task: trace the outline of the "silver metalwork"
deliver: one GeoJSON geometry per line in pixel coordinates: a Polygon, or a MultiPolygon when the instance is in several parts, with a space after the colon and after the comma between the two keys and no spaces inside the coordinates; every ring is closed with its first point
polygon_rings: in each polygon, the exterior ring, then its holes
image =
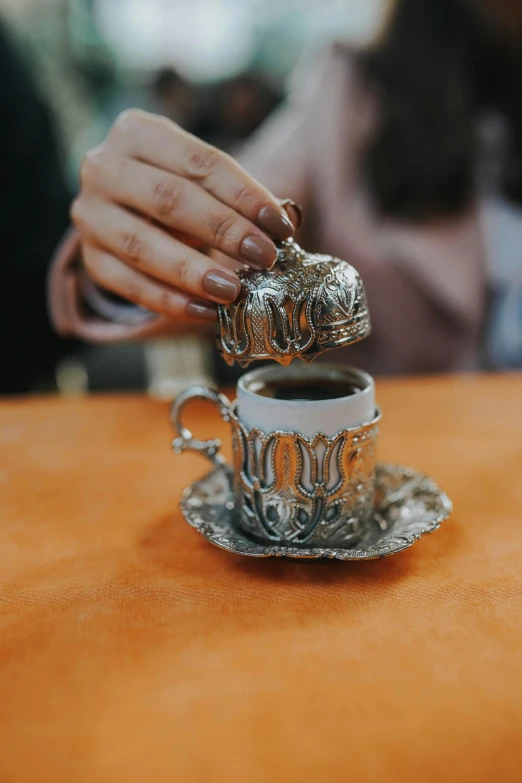
{"type": "Polygon", "coordinates": [[[422,536],[436,530],[452,511],[452,505],[447,495],[429,478],[410,468],[388,464],[377,464],[375,506],[356,548],[315,546],[307,548],[258,542],[250,537],[237,526],[237,515],[230,473],[225,467],[218,467],[185,490],[180,503],[180,507],[185,520],[212,544],[236,554],[254,557],[331,558],[342,560],[363,560],[388,556],[403,551],[413,544],[422,536]]]}
{"type": "Polygon", "coordinates": [[[222,442],[218,439],[212,439],[205,441],[201,441],[193,437],[192,432],[182,425],[181,416],[182,409],[189,400],[203,399],[212,402],[218,406],[220,415],[225,422],[230,421],[230,402],[226,396],[207,386],[197,385],[188,388],[179,395],[171,406],[171,419],[174,430],[180,434],[172,442],[173,449],[176,454],[180,454],[186,450],[193,450],[199,452],[216,465],[226,465],[225,460],[219,452],[222,442]]]}
{"type": "Polygon", "coordinates": [[[231,305],[218,305],[217,345],[224,359],[230,365],[237,361],[244,368],[255,360],[271,359],[288,366],[295,357],[309,362],[322,352],[361,340],[371,332],[371,325],[363,283],[357,271],[347,262],[331,256],[307,254],[292,239],[282,243],[277,263],[271,271],[240,271],[241,292],[231,305]]]}
{"type": "Polygon", "coordinates": [[[297,546],[323,546],[327,544],[349,547],[354,545],[362,533],[373,509],[375,483],[376,445],[380,415],[378,409],[372,421],[357,427],[342,430],[331,437],[319,433],[312,440],[298,433],[277,431],[266,434],[257,429],[248,430],[238,418],[234,407],[224,396],[204,387],[195,387],[186,391],[172,405],[172,422],[179,435],[172,444],[177,453],[189,449],[202,453],[215,464],[224,464],[219,452],[220,441],[196,441],[181,423],[182,408],[192,398],[210,399],[218,405],[223,419],[231,423],[234,458],[233,474],[237,512],[236,521],[249,535],[260,541],[297,546]]]}

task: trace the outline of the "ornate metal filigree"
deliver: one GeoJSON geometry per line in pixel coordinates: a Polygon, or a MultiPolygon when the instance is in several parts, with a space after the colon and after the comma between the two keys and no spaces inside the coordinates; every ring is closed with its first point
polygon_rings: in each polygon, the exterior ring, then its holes
{"type": "Polygon", "coordinates": [[[339,546],[351,546],[356,542],[372,510],[375,484],[376,446],[379,414],[371,423],[355,428],[341,431],[331,438],[319,433],[313,440],[292,432],[273,432],[266,434],[256,429],[248,431],[233,413],[230,417],[233,433],[235,495],[238,509],[237,522],[252,536],[260,540],[301,545],[308,544],[319,545],[334,541],[339,546]]]}
{"type": "Polygon", "coordinates": [[[237,554],[255,557],[332,558],[343,560],[359,560],[383,557],[401,552],[416,542],[421,536],[435,531],[451,512],[453,506],[447,495],[429,478],[409,468],[387,464],[378,464],[376,474],[376,487],[374,508],[356,547],[312,546],[306,548],[288,545],[258,542],[247,535],[237,524],[237,516],[230,471],[223,467],[219,467],[185,490],[180,505],[185,520],[210,542],[219,547],[237,554]]]}
{"type": "Polygon", "coordinates": [[[358,341],[370,334],[371,326],[364,288],[358,272],[345,261],[331,256],[306,254],[293,240],[282,243],[277,263],[271,271],[240,271],[241,292],[231,305],[218,305],[217,345],[227,364],[237,362],[244,368],[254,360],[272,359],[288,366],[295,357],[309,362],[322,352],[358,341]]]}
{"type": "Polygon", "coordinates": [[[373,507],[375,483],[376,447],[380,411],[371,422],[357,427],[342,430],[331,437],[319,433],[311,440],[298,433],[277,431],[266,434],[257,429],[249,431],[237,417],[235,407],[224,396],[209,388],[196,386],[185,391],[173,404],[172,421],[178,435],[173,442],[174,451],[196,450],[217,465],[225,464],[219,452],[220,442],[216,440],[197,441],[183,425],[181,419],[183,407],[191,399],[200,398],[210,400],[217,404],[223,419],[232,425],[234,459],[233,470],[239,524],[252,536],[260,540],[297,545],[322,545],[335,542],[336,546],[353,546],[363,530],[373,507]]]}

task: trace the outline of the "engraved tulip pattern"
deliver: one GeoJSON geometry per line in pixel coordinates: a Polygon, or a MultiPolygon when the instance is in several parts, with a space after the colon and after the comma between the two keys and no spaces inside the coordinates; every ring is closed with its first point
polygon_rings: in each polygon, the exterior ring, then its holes
{"type": "Polygon", "coordinates": [[[373,504],[375,476],[377,426],[370,424],[357,429],[341,432],[331,438],[321,434],[310,440],[296,433],[275,432],[266,435],[258,430],[247,431],[235,416],[232,420],[236,484],[236,494],[241,512],[240,524],[252,535],[279,542],[299,544],[328,542],[331,538],[347,546],[355,541],[360,531],[360,520],[368,516],[373,504]]]}
{"type": "Polygon", "coordinates": [[[218,309],[219,319],[217,335],[218,346],[226,362],[230,364],[236,362],[245,367],[254,359],[273,359],[287,366],[296,356],[308,362],[321,352],[360,340],[370,332],[370,321],[364,288],[358,272],[345,261],[327,255],[307,254],[294,243],[282,251],[281,260],[268,272],[240,272],[241,293],[231,305],[220,305],[218,309]]]}

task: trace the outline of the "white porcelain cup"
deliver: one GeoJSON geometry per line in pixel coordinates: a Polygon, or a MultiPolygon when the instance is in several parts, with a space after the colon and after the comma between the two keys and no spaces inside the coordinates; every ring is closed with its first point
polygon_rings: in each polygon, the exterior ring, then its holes
{"type": "Polygon", "coordinates": [[[240,378],[237,387],[237,411],[239,419],[250,430],[257,428],[266,434],[277,430],[298,432],[309,439],[320,433],[331,436],[344,429],[348,429],[371,421],[375,416],[376,405],[374,379],[359,369],[324,363],[311,365],[295,362],[288,367],[265,366],[247,373],[240,378]],[[312,400],[301,399],[287,400],[264,396],[256,392],[265,384],[289,383],[293,381],[297,384],[310,382],[318,386],[332,379],[359,389],[348,396],[330,399],[312,400]]]}

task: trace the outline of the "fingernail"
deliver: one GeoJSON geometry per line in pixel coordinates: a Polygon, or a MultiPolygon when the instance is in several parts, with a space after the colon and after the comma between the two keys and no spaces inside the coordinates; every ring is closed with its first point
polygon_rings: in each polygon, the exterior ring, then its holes
{"type": "Polygon", "coordinates": [[[192,301],[187,304],[185,312],[188,317],[202,320],[213,321],[216,319],[217,313],[215,305],[209,303],[192,301]]]}
{"type": "Polygon", "coordinates": [[[271,268],[274,264],[277,258],[277,250],[274,244],[269,240],[259,236],[249,236],[242,241],[240,248],[240,253],[242,258],[246,261],[265,268],[271,268]]]}
{"type": "Polygon", "coordinates": [[[288,238],[293,235],[294,231],[293,224],[285,213],[271,206],[265,206],[259,211],[257,219],[259,225],[277,240],[283,240],[288,238]]]}
{"type": "Polygon", "coordinates": [[[303,208],[297,203],[290,199],[286,199],[281,202],[281,206],[285,209],[295,229],[297,229],[301,226],[303,218],[303,208]]]}
{"type": "Polygon", "coordinates": [[[203,288],[210,296],[221,302],[230,302],[234,301],[239,293],[241,285],[239,280],[235,274],[223,270],[217,271],[207,272],[203,279],[203,288]]]}

